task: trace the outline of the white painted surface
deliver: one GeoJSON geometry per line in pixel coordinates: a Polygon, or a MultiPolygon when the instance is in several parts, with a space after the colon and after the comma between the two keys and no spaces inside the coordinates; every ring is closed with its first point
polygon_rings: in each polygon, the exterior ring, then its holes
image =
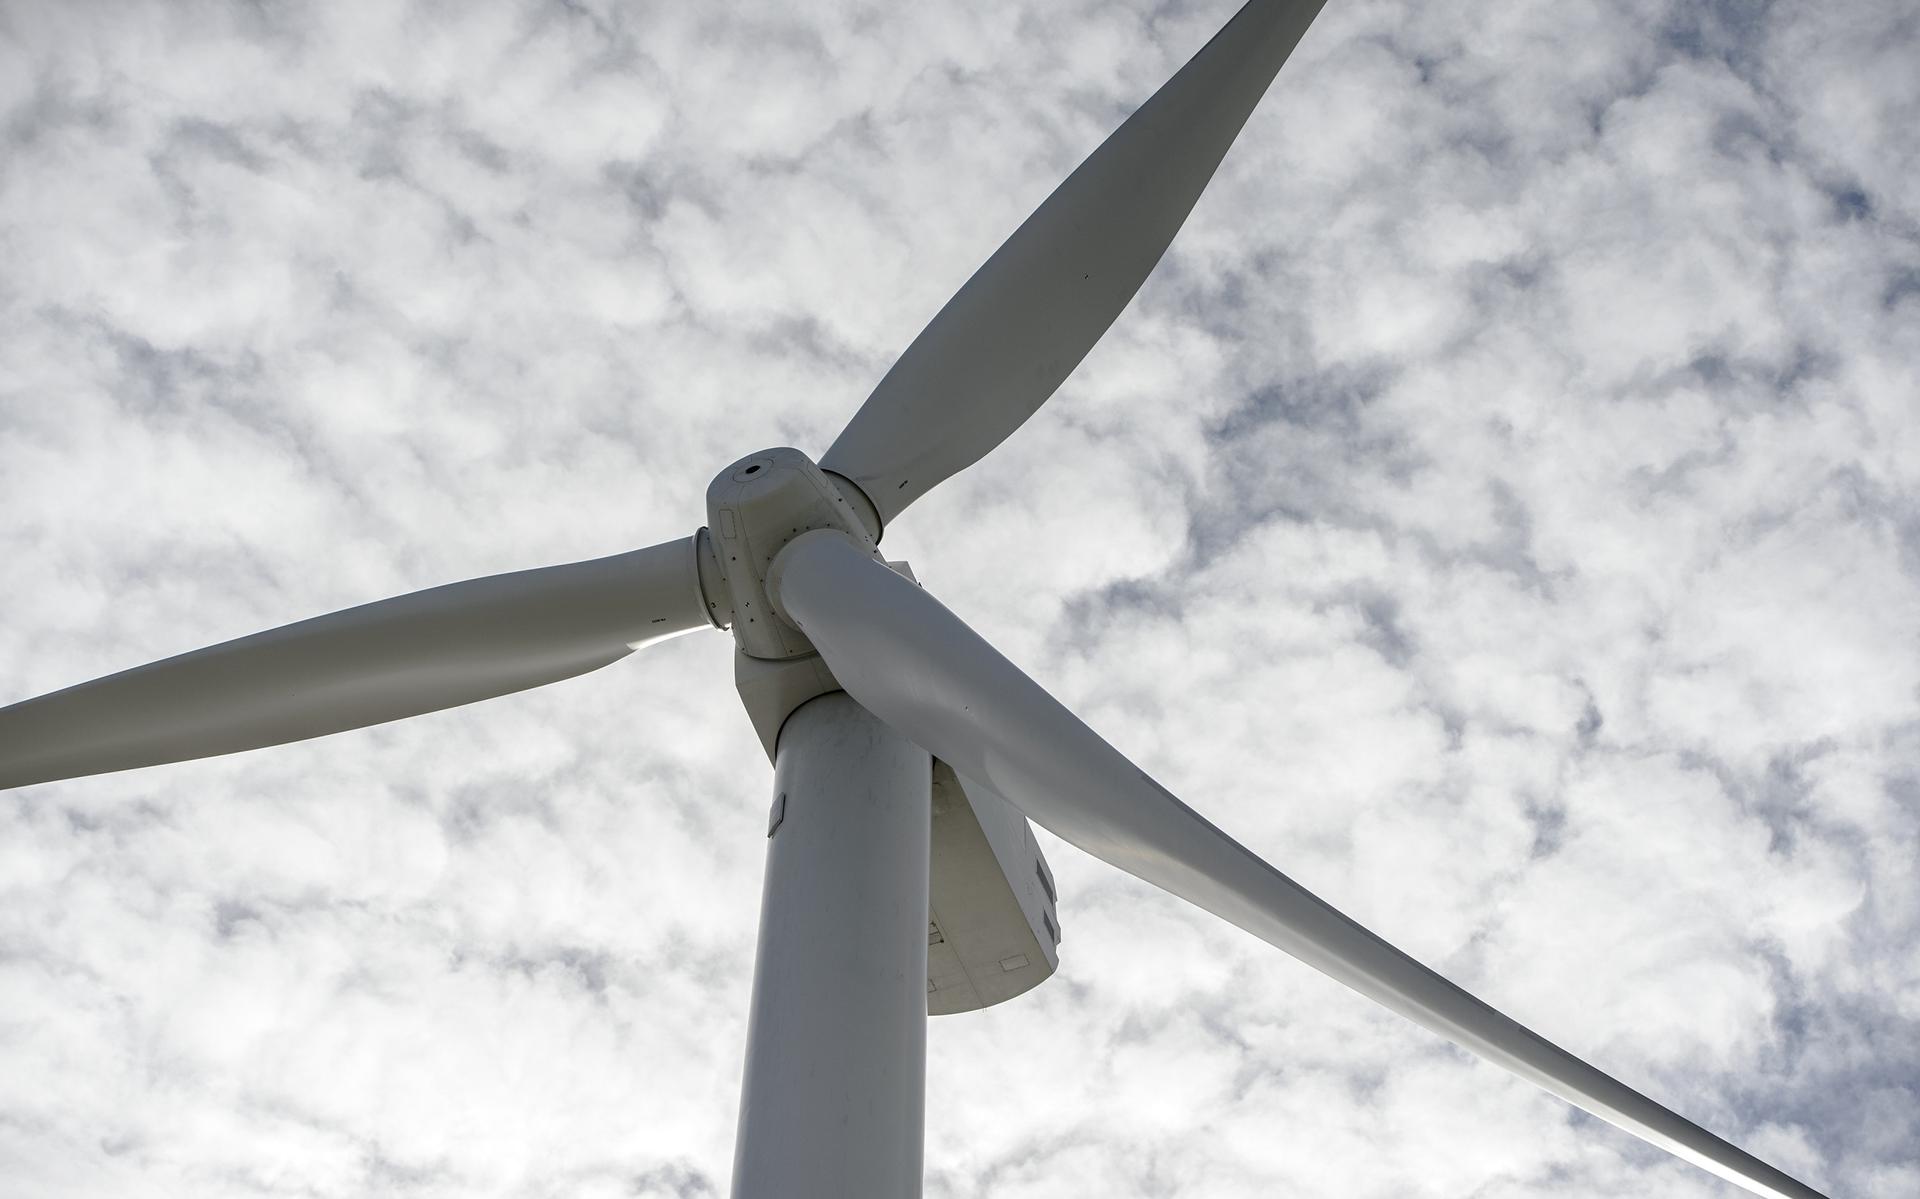
{"type": "Polygon", "coordinates": [[[1040,882],[1045,867],[1025,817],[985,786],[958,778],[944,762],[934,762],[933,781],[927,1002],[929,1015],[949,1015],[989,1007],[1025,993],[1053,975],[1058,963],[1054,942],[1059,920],[1040,882]]]}
{"type": "Polygon", "coordinates": [[[735,1199],[894,1199],[920,1195],[924,1104],[930,757],[840,692],[812,700],[793,713],[782,732],[775,767],[775,804],[784,795],[784,813],[769,842],[733,1185],[735,1199]]]}

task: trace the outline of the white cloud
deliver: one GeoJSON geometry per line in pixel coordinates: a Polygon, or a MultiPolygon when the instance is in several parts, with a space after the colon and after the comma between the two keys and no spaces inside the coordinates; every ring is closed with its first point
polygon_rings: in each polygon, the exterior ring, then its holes
{"type": "MultiPolygon", "coordinates": [[[[984,463],[918,504],[887,537],[936,593],[1180,795],[1307,885],[1543,1033],[1838,1195],[1893,1199],[1920,1185],[1914,856],[1920,849],[1920,500],[1916,41],[1905,5],[1332,3],[1252,122],[1163,268],[1057,400],[984,463]]],[[[377,595],[683,537],[714,469],[760,444],[819,452],[924,319],[1098,138],[1228,16],[1220,5],[896,6],[337,5],[300,12],[208,5],[14,5],[0,32],[0,702],[377,595]]],[[[541,692],[294,747],[8,793],[0,804],[0,1195],[719,1194],[729,1171],[769,776],[731,691],[726,640],[694,635],[541,692]]],[[[1729,1190],[1436,1041],[1234,931],[1052,842],[1065,934],[1060,975],[1027,998],[930,1029],[929,1195],[1729,1195],[1729,1190]]]]}

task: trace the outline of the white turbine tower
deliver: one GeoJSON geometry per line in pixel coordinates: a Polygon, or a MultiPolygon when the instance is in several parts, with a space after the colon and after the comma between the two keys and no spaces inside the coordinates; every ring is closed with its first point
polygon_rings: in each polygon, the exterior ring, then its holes
{"type": "Polygon", "coordinates": [[[737,689],[775,765],[768,857],[733,1187],[738,1196],[894,1197],[920,1192],[926,1015],[996,1004],[1044,980],[1058,964],[1053,885],[1026,818],[1104,861],[1205,908],[1396,1012],[1584,1109],[1754,1193],[1781,1199],[1822,1199],[1816,1192],[1503,1016],[1298,886],[1155,783],[877,551],[882,531],[921,495],[984,456],[1034,414],[1091,349],[1148,276],[1323,0],[1254,0],[1092,154],[957,292],[890,370],[818,463],[790,447],[754,452],[718,473],[707,493],[708,526],[681,540],[598,560],[461,582],[322,616],[105,677],[0,709],[0,786],[8,788],[246,750],[371,725],[531,688],[605,666],[658,639],[709,625],[734,633],[737,689]]]}

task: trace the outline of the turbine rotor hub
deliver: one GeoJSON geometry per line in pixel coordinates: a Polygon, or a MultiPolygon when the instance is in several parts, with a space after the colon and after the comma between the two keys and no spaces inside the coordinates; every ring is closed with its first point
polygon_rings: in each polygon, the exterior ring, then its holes
{"type": "Polygon", "coordinates": [[[823,471],[797,448],[781,447],[754,452],[729,465],[715,476],[707,491],[708,526],[701,536],[700,579],[711,619],[721,627],[730,627],[742,653],[758,659],[781,660],[815,653],[808,639],[774,610],[767,593],[766,576],[776,554],[795,538],[814,529],[829,528],[842,532],[870,552],[877,553],[877,519],[870,525],[872,506],[854,485],[823,471]]]}

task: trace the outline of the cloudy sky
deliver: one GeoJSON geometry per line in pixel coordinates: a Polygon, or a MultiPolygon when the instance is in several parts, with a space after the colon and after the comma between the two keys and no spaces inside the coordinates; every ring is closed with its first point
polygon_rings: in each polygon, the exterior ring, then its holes
{"type": "MultiPolygon", "coordinates": [[[[935,593],[1169,787],[1305,884],[1508,1013],[1839,1199],[1902,1199],[1920,1188],[1920,269],[1920,22],[1910,1],[1331,0],[1144,294],[1048,408],[977,468],[917,504],[886,537],[935,593]]],[[[460,578],[617,552],[691,532],[715,469],[766,444],[820,452],[921,324],[1057,181],[1231,14],[1231,1],[1119,2],[222,5],[11,0],[0,29],[0,703],[314,613],[460,578]]],[[[0,795],[0,1196],[710,1196],[727,1192],[771,771],[731,690],[729,638],[702,633],[546,690],[319,742],[0,795]]],[[[1062,970],[1028,997],[930,1027],[929,1196],[1724,1197],[1737,1193],[1386,1014],[1241,933],[1043,837],[1062,891],[1062,970]]]]}

